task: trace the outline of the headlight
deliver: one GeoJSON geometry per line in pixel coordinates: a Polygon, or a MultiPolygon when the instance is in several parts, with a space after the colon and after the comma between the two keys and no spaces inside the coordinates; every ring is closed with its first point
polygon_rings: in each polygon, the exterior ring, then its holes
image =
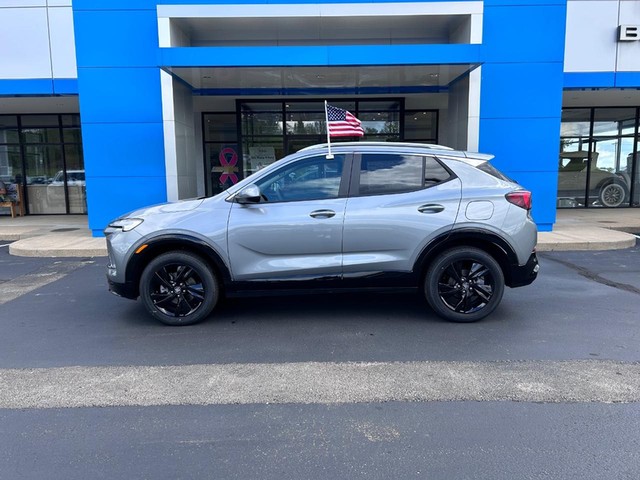
{"type": "Polygon", "coordinates": [[[135,228],[140,225],[143,221],[143,219],[135,218],[125,218],[123,219],[119,219],[112,222],[108,225],[108,227],[120,229],[125,232],[129,231],[135,228]]]}

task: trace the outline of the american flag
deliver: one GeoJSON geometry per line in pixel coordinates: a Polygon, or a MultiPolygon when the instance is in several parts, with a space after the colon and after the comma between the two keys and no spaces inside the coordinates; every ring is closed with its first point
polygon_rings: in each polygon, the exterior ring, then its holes
{"type": "Polygon", "coordinates": [[[327,114],[329,135],[333,137],[357,136],[359,137],[364,136],[364,131],[361,125],[361,121],[349,112],[343,109],[329,105],[327,105],[327,114]]]}

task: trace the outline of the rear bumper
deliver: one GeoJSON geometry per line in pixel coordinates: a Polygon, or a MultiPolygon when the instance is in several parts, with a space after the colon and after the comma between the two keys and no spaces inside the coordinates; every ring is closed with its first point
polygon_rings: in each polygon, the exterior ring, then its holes
{"type": "Polygon", "coordinates": [[[109,291],[118,296],[130,299],[136,299],[139,295],[137,289],[133,284],[129,282],[121,283],[117,283],[108,278],[109,291]]]}
{"type": "Polygon", "coordinates": [[[525,265],[512,265],[509,277],[510,279],[508,286],[514,288],[529,285],[536,279],[539,269],[538,259],[534,251],[525,265]]]}

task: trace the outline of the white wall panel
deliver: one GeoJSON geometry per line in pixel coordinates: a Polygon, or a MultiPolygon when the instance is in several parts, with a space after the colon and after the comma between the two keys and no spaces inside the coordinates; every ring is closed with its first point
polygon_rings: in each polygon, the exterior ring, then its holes
{"type": "Polygon", "coordinates": [[[51,58],[53,74],[54,78],[77,78],[75,43],[74,35],[73,16],[71,7],[48,8],[51,49],[51,58]]]}
{"type": "Polygon", "coordinates": [[[52,74],[50,57],[47,18],[47,8],[0,8],[0,78],[4,79],[35,78],[50,78],[52,74]]]}
{"type": "MultiPolygon", "coordinates": [[[[640,41],[633,42],[618,42],[617,70],[622,71],[640,71],[640,41]]],[[[640,25],[640,0],[625,0],[620,2],[620,24],[629,25],[640,25]]]]}
{"type": "Polygon", "coordinates": [[[596,1],[589,0],[585,1],[567,1],[567,23],[565,61],[565,72],[581,72],[614,71],[616,66],[616,52],[617,46],[616,37],[618,22],[618,1],[596,1]]]}
{"type": "Polygon", "coordinates": [[[46,0],[0,0],[0,8],[5,7],[14,7],[18,8],[29,7],[43,7],[47,4],[46,0]]]}

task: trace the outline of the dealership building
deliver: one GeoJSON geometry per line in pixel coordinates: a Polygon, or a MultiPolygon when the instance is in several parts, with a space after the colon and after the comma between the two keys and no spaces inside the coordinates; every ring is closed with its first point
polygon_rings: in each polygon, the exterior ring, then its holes
{"type": "Polygon", "coordinates": [[[558,208],[631,208],[640,206],[639,118],[640,112],[640,1],[634,0],[339,1],[318,2],[273,0],[0,0],[0,179],[22,197],[27,214],[88,214],[89,227],[97,237],[110,219],[145,205],[219,193],[259,168],[301,148],[326,141],[324,101],[350,111],[362,121],[366,140],[436,143],[495,155],[494,165],[534,193],[533,216],[541,230],[552,230],[558,208]]]}

